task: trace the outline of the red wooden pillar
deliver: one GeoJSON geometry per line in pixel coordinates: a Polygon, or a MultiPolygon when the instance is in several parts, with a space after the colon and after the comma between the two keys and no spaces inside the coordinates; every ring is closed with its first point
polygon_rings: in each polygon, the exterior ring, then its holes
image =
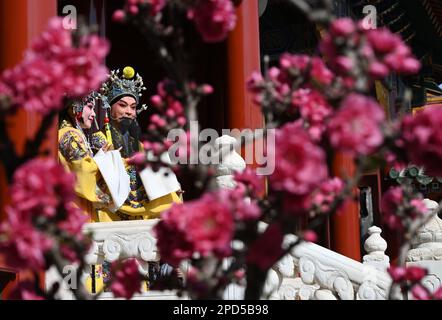
{"type": "Polygon", "coordinates": [[[259,26],[258,1],[243,1],[237,8],[237,24],[235,29],[229,34],[227,52],[228,58],[227,62],[228,72],[228,124],[231,128],[235,128],[239,129],[246,128],[254,129],[263,127],[263,118],[259,109],[252,101],[251,95],[247,92],[246,85],[246,81],[253,71],[260,71],[260,65],[259,26]]]}
{"type": "MultiPolygon", "coordinates": [[[[359,207],[357,200],[349,200],[341,210],[331,218],[330,228],[331,230],[331,246],[334,251],[358,261],[361,261],[360,232],[359,207]]],[[[334,175],[342,178],[354,176],[355,171],[354,158],[341,153],[337,153],[333,162],[333,171],[334,175]]],[[[353,191],[355,195],[357,192],[356,188],[353,191]]]]}
{"type": "MultiPolygon", "coordinates": [[[[34,37],[38,36],[46,27],[48,20],[57,14],[57,0],[41,0],[37,1],[33,0],[0,0],[0,71],[12,67],[20,62],[23,58],[24,51],[26,50],[34,37]]],[[[25,142],[28,137],[33,137],[40,123],[41,116],[20,110],[17,114],[9,118],[7,124],[7,130],[19,154],[23,154],[25,142]]],[[[8,201],[8,194],[7,185],[3,168],[0,163],[0,220],[5,218],[4,208],[8,201]]],[[[57,147],[56,143],[57,137],[56,122],[49,130],[47,142],[45,140],[44,146],[55,158],[57,147]]],[[[0,258],[0,268],[2,263],[0,258]]]]}

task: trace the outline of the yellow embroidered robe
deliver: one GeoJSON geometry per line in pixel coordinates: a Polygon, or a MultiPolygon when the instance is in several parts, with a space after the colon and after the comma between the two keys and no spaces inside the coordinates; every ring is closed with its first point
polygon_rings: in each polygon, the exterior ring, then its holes
{"type": "Polygon", "coordinates": [[[97,166],[93,159],[93,155],[88,147],[86,138],[81,131],[73,127],[65,120],[58,132],[58,157],[60,162],[68,172],[74,173],[76,178],[75,191],[77,196],[76,203],[83,211],[84,213],[89,215],[91,221],[98,221],[96,208],[109,206],[112,200],[108,192],[106,192],[106,186],[97,166]]]}
{"type": "MultiPolygon", "coordinates": [[[[113,213],[106,209],[100,209],[98,212],[99,221],[108,221],[131,220],[146,219],[159,218],[162,212],[168,209],[174,203],[180,203],[181,201],[180,197],[174,192],[149,202],[146,192],[137,172],[135,166],[127,164],[126,159],[127,156],[122,149],[122,155],[126,170],[130,178],[130,184],[131,190],[127,199],[117,212],[113,213]]],[[[107,143],[106,137],[103,132],[97,132],[92,135],[91,142],[92,148],[97,151],[107,143]]],[[[118,131],[113,127],[111,126],[113,138],[118,137],[118,131]]],[[[140,144],[140,151],[142,148],[141,143],[137,142],[140,144]]]]}

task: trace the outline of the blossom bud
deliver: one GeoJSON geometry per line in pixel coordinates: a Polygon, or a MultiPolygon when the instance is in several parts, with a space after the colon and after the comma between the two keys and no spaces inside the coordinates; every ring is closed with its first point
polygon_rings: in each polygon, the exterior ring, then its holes
{"type": "Polygon", "coordinates": [[[177,122],[180,126],[184,126],[185,125],[187,121],[186,122],[186,118],[182,117],[179,117],[177,120],[177,122]]]}
{"type": "Polygon", "coordinates": [[[119,23],[123,22],[126,17],[126,15],[124,11],[122,10],[116,10],[113,15],[112,18],[113,21],[117,23],[119,23]]]}
{"type": "Polygon", "coordinates": [[[317,234],[313,231],[311,230],[306,230],[304,234],[304,240],[306,241],[313,242],[313,243],[317,242],[318,238],[317,234]]]}
{"type": "Polygon", "coordinates": [[[212,94],[214,91],[213,87],[210,85],[207,84],[203,85],[201,89],[202,89],[202,93],[206,95],[212,94]]]}
{"type": "Polygon", "coordinates": [[[348,36],[356,30],[356,26],[352,19],[350,18],[343,18],[336,20],[332,23],[331,28],[331,33],[335,36],[346,37],[348,36]]]}
{"type": "Polygon", "coordinates": [[[139,13],[139,9],[138,6],[134,5],[131,5],[129,8],[129,13],[133,15],[137,15],[139,13]]]}
{"type": "Polygon", "coordinates": [[[421,66],[421,64],[417,59],[409,57],[411,58],[409,58],[404,59],[404,60],[401,67],[401,71],[405,73],[407,73],[414,74],[418,72],[421,66]]]}
{"type": "Polygon", "coordinates": [[[170,118],[175,118],[176,114],[174,110],[170,109],[169,108],[166,112],[166,115],[170,118]]]}
{"type": "Polygon", "coordinates": [[[157,107],[161,107],[161,106],[163,102],[162,97],[158,95],[155,95],[151,97],[151,102],[153,105],[153,106],[157,107]]]}
{"type": "Polygon", "coordinates": [[[146,154],[145,156],[144,152],[136,152],[132,157],[128,159],[128,163],[132,165],[136,165],[139,166],[143,165],[146,161],[146,154]]]}
{"type": "Polygon", "coordinates": [[[384,78],[389,75],[389,70],[386,65],[377,61],[374,62],[369,65],[369,72],[372,77],[376,79],[380,79],[384,78]]]}

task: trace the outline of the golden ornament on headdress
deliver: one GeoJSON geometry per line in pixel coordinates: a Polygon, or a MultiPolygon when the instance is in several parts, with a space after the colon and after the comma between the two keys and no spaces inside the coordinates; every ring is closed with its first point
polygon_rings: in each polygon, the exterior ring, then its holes
{"type": "Polygon", "coordinates": [[[124,78],[130,80],[128,79],[132,79],[135,75],[135,71],[133,67],[128,66],[123,69],[123,74],[124,78]]]}

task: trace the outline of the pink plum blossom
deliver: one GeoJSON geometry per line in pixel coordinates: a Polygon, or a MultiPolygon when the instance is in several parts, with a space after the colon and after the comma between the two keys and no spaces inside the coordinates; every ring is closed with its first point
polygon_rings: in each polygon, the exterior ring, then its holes
{"type": "Polygon", "coordinates": [[[333,36],[339,37],[346,37],[355,32],[357,28],[356,23],[350,18],[342,18],[334,21],[332,23],[330,27],[330,31],[333,36]]]}
{"type": "Polygon", "coordinates": [[[442,160],[442,127],[440,124],[442,120],[442,109],[437,107],[429,107],[413,116],[409,115],[403,119],[401,132],[403,145],[409,160],[416,165],[423,166],[427,175],[434,176],[442,176],[442,170],[440,164],[442,160]]]}
{"type": "Polygon", "coordinates": [[[135,293],[141,293],[141,284],[142,278],[139,272],[138,267],[138,262],[134,259],[128,259],[122,262],[118,261],[112,263],[111,268],[111,286],[110,288],[115,297],[122,297],[126,299],[132,298],[135,293]]]}
{"type": "Polygon", "coordinates": [[[329,211],[335,199],[343,190],[344,186],[344,182],[338,177],[335,177],[329,180],[328,180],[321,184],[319,188],[313,193],[312,198],[312,204],[322,212],[326,212],[329,211]]]}
{"type": "Polygon", "coordinates": [[[358,94],[351,94],[344,99],[340,108],[332,118],[329,124],[328,130],[330,142],[334,148],[353,154],[358,154],[367,155],[375,151],[383,142],[383,135],[380,128],[382,123],[385,119],[385,115],[383,110],[374,99],[358,94]]]}
{"type": "Polygon", "coordinates": [[[88,217],[77,207],[72,203],[75,197],[74,188],[75,180],[73,175],[65,171],[63,167],[54,160],[50,159],[39,158],[27,162],[15,172],[11,189],[11,202],[13,206],[7,208],[8,218],[1,226],[1,230],[7,236],[7,241],[1,244],[8,253],[9,265],[21,268],[31,267],[38,269],[44,268],[45,264],[44,254],[52,247],[53,239],[45,234],[46,230],[40,230],[44,227],[54,226],[79,240],[84,240],[81,230],[88,217]]]}
{"type": "Polygon", "coordinates": [[[322,149],[313,143],[308,135],[299,125],[292,123],[288,123],[276,131],[276,144],[278,147],[275,151],[276,164],[274,173],[270,177],[270,181],[271,187],[275,190],[285,191],[295,195],[305,195],[309,193],[327,178],[328,172],[325,162],[325,155],[322,149]]]}
{"type": "Polygon", "coordinates": [[[35,292],[36,290],[36,283],[33,281],[29,280],[25,280],[18,283],[18,285],[13,289],[11,293],[8,297],[9,300],[44,300],[45,298],[35,292]]]}
{"type": "Polygon", "coordinates": [[[318,91],[310,89],[303,89],[301,88],[293,92],[291,102],[294,107],[298,109],[302,118],[303,126],[314,141],[320,141],[323,133],[326,129],[325,121],[332,115],[332,109],[322,95],[318,91]]]}
{"type": "Polygon", "coordinates": [[[162,214],[162,219],[155,229],[158,239],[158,244],[161,255],[164,261],[176,266],[183,259],[189,258],[196,252],[203,256],[214,255],[220,257],[226,256],[230,251],[230,244],[233,234],[234,225],[233,214],[226,203],[223,203],[217,199],[216,195],[208,193],[200,199],[183,204],[173,205],[171,209],[162,214]]]}
{"type": "Polygon", "coordinates": [[[255,265],[263,271],[265,271],[272,267],[282,256],[283,250],[282,251],[283,234],[280,225],[275,223],[271,225],[266,229],[264,233],[259,236],[251,245],[248,252],[246,259],[247,263],[255,265]]]}
{"type": "Polygon", "coordinates": [[[5,70],[1,76],[0,80],[9,90],[8,94],[11,98],[14,106],[21,107],[31,111],[36,111],[44,114],[62,108],[62,99],[67,92],[74,97],[82,97],[97,89],[107,77],[107,69],[104,64],[104,59],[109,49],[107,41],[94,35],[83,36],[80,40],[78,47],[74,46],[70,31],[64,28],[62,18],[52,18],[49,23],[47,30],[34,41],[26,53],[23,62],[11,69],[5,70]]]}
{"type": "Polygon", "coordinates": [[[254,170],[248,167],[247,169],[242,172],[235,172],[234,176],[235,180],[236,181],[245,185],[250,188],[254,195],[258,195],[263,193],[264,191],[265,182],[262,176],[258,176],[254,170]]]}
{"type": "Polygon", "coordinates": [[[235,10],[231,0],[199,0],[194,7],[191,7],[188,11],[188,17],[194,21],[197,29],[202,36],[204,41],[209,42],[218,42],[224,40],[229,32],[235,27],[236,19],[235,10]]]}
{"type": "Polygon", "coordinates": [[[20,219],[20,214],[13,209],[7,208],[8,219],[0,225],[0,232],[7,236],[8,240],[0,243],[0,251],[3,252],[8,266],[20,270],[31,268],[36,271],[45,269],[46,265],[46,261],[44,256],[47,251],[52,248],[53,241],[39,231],[28,221],[20,219]]]}
{"type": "Polygon", "coordinates": [[[322,85],[326,86],[331,84],[335,76],[332,72],[325,64],[322,59],[317,57],[313,57],[311,61],[311,71],[310,75],[313,81],[321,85],[322,85]]]}
{"type": "Polygon", "coordinates": [[[431,297],[431,293],[424,287],[420,284],[417,284],[413,286],[411,290],[411,293],[416,300],[429,300],[433,297],[431,297]]]}

